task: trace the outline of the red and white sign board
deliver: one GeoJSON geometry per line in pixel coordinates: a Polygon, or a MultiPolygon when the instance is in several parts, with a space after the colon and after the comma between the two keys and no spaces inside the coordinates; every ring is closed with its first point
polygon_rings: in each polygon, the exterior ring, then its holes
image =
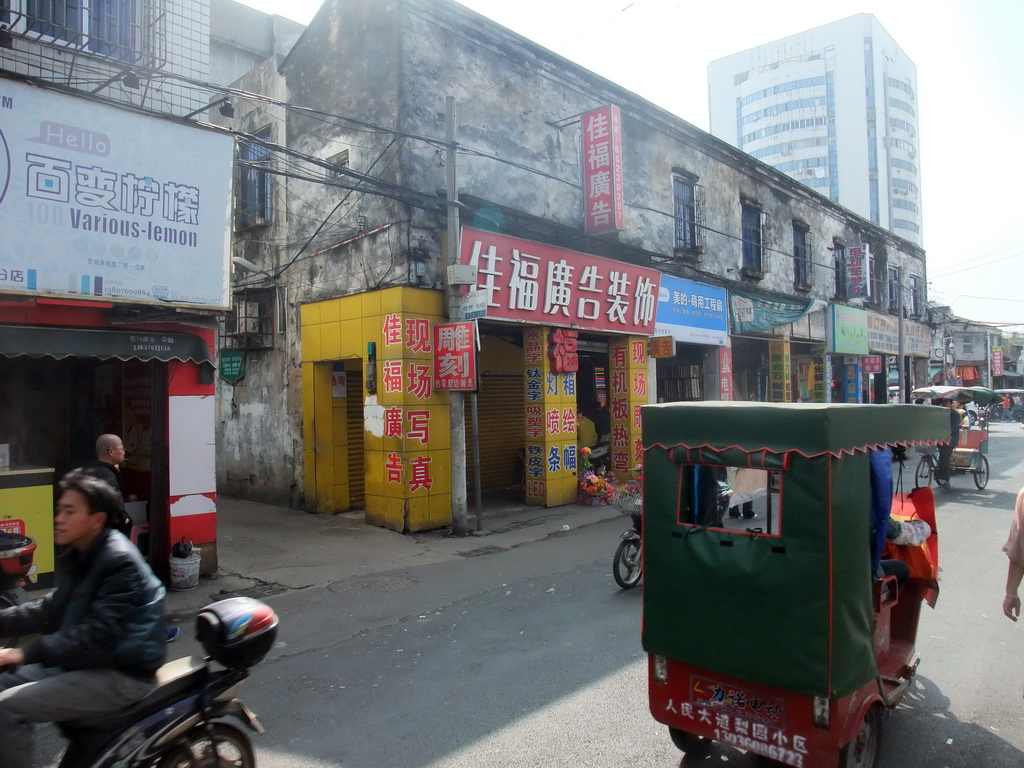
{"type": "Polygon", "coordinates": [[[527,323],[653,336],[660,279],[660,272],[645,267],[467,227],[462,229],[460,263],[478,267],[477,289],[487,291],[487,317],[527,323]]]}
{"type": "Polygon", "coordinates": [[[882,373],[882,357],[879,355],[867,355],[861,357],[862,372],[870,374],[875,374],[882,373]]]}
{"type": "Polygon", "coordinates": [[[1004,375],[1004,365],[1003,352],[1001,348],[992,348],[991,373],[994,376],[1000,376],[1004,375]]]}
{"type": "Polygon", "coordinates": [[[589,234],[599,234],[620,231],[624,228],[624,200],[623,193],[621,116],[618,106],[610,105],[586,113],[582,116],[583,138],[583,180],[585,231],[589,234]]]}
{"type": "Polygon", "coordinates": [[[477,382],[474,321],[434,325],[434,390],[461,391],[471,391],[477,389],[477,382]]]}

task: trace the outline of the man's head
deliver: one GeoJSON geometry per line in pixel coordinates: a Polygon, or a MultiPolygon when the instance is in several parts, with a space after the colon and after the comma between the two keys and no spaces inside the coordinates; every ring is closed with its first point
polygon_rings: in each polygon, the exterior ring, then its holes
{"type": "Polygon", "coordinates": [[[112,434],[105,434],[97,438],[95,449],[97,459],[102,462],[116,466],[118,466],[124,462],[125,458],[125,451],[122,440],[119,436],[112,434]]]}
{"type": "Polygon", "coordinates": [[[54,522],[55,542],[59,545],[69,545],[82,551],[99,536],[101,532],[115,520],[119,511],[118,497],[115,491],[103,481],[76,470],[66,474],[59,483],[60,494],[55,511],[54,522]]]}

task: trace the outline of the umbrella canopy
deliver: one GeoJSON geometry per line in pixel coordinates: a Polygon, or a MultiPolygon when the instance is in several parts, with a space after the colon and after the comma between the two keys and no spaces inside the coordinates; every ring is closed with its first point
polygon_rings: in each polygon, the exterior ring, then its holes
{"type": "Polygon", "coordinates": [[[978,405],[985,406],[997,402],[1001,402],[1002,396],[992,389],[986,387],[976,386],[965,388],[965,392],[971,392],[973,401],[978,405]]]}
{"type": "Polygon", "coordinates": [[[984,406],[1001,400],[1001,395],[989,388],[979,386],[969,387],[947,386],[929,386],[916,389],[911,392],[911,398],[940,399],[946,399],[955,400],[962,403],[973,402],[979,405],[984,406]]]}

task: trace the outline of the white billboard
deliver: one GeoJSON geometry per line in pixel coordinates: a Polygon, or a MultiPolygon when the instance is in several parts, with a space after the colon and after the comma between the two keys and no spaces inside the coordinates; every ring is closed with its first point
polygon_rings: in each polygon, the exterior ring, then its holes
{"type": "Polygon", "coordinates": [[[85,99],[0,79],[0,292],[85,297],[109,301],[229,309],[229,257],[233,140],[232,136],[132,112],[85,99]]]}

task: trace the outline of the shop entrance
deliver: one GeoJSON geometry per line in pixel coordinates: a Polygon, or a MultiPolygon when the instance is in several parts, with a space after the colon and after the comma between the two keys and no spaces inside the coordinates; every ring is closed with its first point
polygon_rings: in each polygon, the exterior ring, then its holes
{"type": "Polygon", "coordinates": [[[768,345],[767,341],[746,338],[732,337],[733,385],[736,400],[765,402],[768,398],[768,345]]]}
{"type": "MultiPolygon", "coordinates": [[[[481,490],[491,502],[521,500],[523,487],[523,448],[525,440],[525,400],[524,389],[522,335],[518,328],[485,327],[481,328],[481,346],[478,362],[480,373],[480,387],[476,396],[481,490]]],[[[471,395],[465,394],[465,424],[467,444],[467,489],[471,498],[475,490],[476,467],[472,441],[473,433],[471,395]]]]}
{"type": "Polygon", "coordinates": [[[689,401],[705,400],[703,388],[703,364],[707,353],[704,347],[692,345],[678,345],[676,357],[657,360],[657,402],[662,403],[689,401]]]}
{"type": "Polygon", "coordinates": [[[49,539],[52,543],[52,511],[57,481],[68,471],[87,463],[95,454],[96,437],[110,432],[123,438],[127,459],[121,469],[121,483],[127,509],[134,522],[132,535],[144,553],[163,550],[169,534],[166,516],[151,513],[167,507],[168,460],[166,363],[155,361],[79,358],[53,359],[24,357],[0,357],[0,442],[9,445],[11,467],[53,468],[52,485],[47,512],[49,539]]]}
{"type": "Polygon", "coordinates": [[[312,398],[312,408],[307,421],[307,445],[314,448],[306,452],[307,498],[311,511],[330,514],[366,508],[366,454],[364,416],[364,378],[362,360],[315,362],[312,398]]]}

